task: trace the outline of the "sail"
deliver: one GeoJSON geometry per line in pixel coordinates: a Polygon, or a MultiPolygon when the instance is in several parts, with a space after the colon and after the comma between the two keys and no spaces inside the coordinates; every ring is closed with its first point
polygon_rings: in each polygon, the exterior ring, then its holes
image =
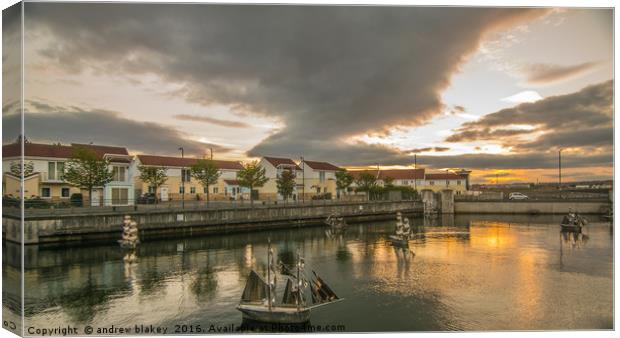
{"type": "Polygon", "coordinates": [[[288,279],[286,285],[283,296],[282,301],[283,304],[297,304],[298,300],[298,292],[296,288],[294,288],[291,279],[288,279]]]}
{"type": "Polygon", "coordinates": [[[257,301],[262,302],[267,296],[267,285],[265,281],[253,270],[252,270],[247,280],[242,296],[241,301],[244,302],[255,302],[257,301]]]}
{"type": "Polygon", "coordinates": [[[315,304],[318,303],[330,302],[339,299],[338,297],[328,285],[313,271],[315,279],[312,280],[311,286],[313,298],[313,301],[315,304]]]}

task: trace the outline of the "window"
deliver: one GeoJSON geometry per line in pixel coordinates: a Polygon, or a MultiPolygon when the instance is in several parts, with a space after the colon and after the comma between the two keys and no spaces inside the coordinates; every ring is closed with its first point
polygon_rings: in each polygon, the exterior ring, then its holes
{"type": "Polygon", "coordinates": [[[450,181],[448,180],[446,180],[446,186],[449,186],[450,185],[450,181]]]}
{"type": "Polygon", "coordinates": [[[152,193],[152,194],[156,193],[156,190],[154,186],[149,186],[148,189],[148,193],[152,193]]]}
{"type": "Polygon", "coordinates": [[[113,166],[112,170],[113,180],[113,181],[120,182],[124,182],[126,179],[126,170],[127,168],[123,166],[113,166]]]}
{"type": "Polygon", "coordinates": [[[181,176],[182,182],[190,182],[191,180],[191,170],[189,169],[182,169],[181,172],[181,176]]]}
{"type": "Polygon", "coordinates": [[[429,180],[429,185],[433,186],[435,182],[431,180],[430,182],[429,180]]]}
{"type": "Polygon", "coordinates": [[[180,194],[184,194],[185,192],[185,190],[183,186],[179,187],[179,192],[180,194]]]}
{"type": "Polygon", "coordinates": [[[319,180],[321,183],[325,182],[325,173],[324,171],[320,171],[319,174],[319,180]]]}
{"type": "Polygon", "coordinates": [[[459,180],[457,180],[457,185],[461,185],[461,181],[459,180]]]}
{"type": "Polygon", "coordinates": [[[49,187],[43,187],[41,190],[41,196],[44,198],[50,198],[51,196],[51,191],[49,187]]]}
{"type": "Polygon", "coordinates": [[[124,205],[128,204],[128,189],[126,188],[113,188],[111,189],[112,195],[112,204],[115,205],[124,205]]]}
{"type": "Polygon", "coordinates": [[[48,162],[48,179],[51,180],[62,180],[62,177],[64,173],[64,162],[48,162]]]}
{"type": "Polygon", "coordinates": [[[213,193],[216,194],[218,193],[218,187],[214,187],[213,189],[213,193]]]}
{"type": "Polygon", "coordinates": [[[61,197],[66,198],[68,198],[70,195],[70,189],[68,188],[62,188],[61,191],[61,197]]]}
{"type": "Polygon", "coordinates": [[[407,180],[403,180],[402,183],[404,185],[408,185],[409,183],[409,181],[407,180]]]}
{"type": "Polygon", "coordinates": [[[206,187],[203,188],[203,193],[206,193],[204,194],[208,193],[208,188],[206,187]]]}
{"type": "Polygon", "coordinates": [[[196,192],[196,188],[194,187],[190,187],[190,194],[195,194],[196,192]]]}

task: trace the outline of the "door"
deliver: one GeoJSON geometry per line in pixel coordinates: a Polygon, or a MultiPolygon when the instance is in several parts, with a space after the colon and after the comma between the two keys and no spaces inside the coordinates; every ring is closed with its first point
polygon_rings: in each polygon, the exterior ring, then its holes
{"type": "Polygon", "coordinates": [[[92,191],[91,202],[91,206],[100,206],[100,190],[94,190],[92,191]]]}
{"type": "Polygon", "coordinates": [[[168,187],[161,187],[160,192],[160,200],[163,201],[168,201],[168,187]]]}

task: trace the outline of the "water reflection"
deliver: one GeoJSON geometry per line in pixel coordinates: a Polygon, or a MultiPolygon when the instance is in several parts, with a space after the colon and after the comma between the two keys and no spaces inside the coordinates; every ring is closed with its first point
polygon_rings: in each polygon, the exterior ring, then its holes
{"type": "MultiPolygon", "coordinates": [[[[179,241],[146,241],[131,253],[120,250],[116,244],[65,248],[56,247],[28,246],[25,269],[27,325],[47,325],[60,322],[77,325],[162,325],[171,327],[180,322],[207,325],[241,324],[241,315],[235,309],[248,274],[252,268],[264,274],[267,239],[271,238],[279,261],[289,265],[294,263],[296,250],[300,249],[310,270],[316,268],[345,301],[317,310],[312,317],[312,324],[344,324],[347,331],[532,329],[612,328],[612,237],[606,224],[591,223],[583,234],[563,234],[559,232],[559,219],[552,216],[516,216],[470,215],[462,216],[440,215],[436,219],[410,217],[414,234],[408,248],[392,247],[387,238],[394,232],[395,222],[351,224],[345,233],[327,237],[323,227],[192,238],[179,241]]],[[[6,276],[18,276],[20,259],[14,244],[3,243],[5,283],[12,281],[6,276]]],[[[5,294],[5,307],[11,308],[11,300],[18,295],[5,294]]]]}

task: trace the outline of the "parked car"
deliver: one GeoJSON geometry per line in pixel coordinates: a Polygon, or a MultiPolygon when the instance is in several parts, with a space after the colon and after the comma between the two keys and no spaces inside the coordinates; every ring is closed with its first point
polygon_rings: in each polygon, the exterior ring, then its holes
{"type": "Polygon", "coordinates": [[[137,203],[140,204],[154,204],[157,202],[157,198],[155,194],[153,193],[146,193],[141,196],[138,199],[137,203]]]}
{"type": "Polygon", "coordinates": [[[529,197],[521,193],[517,192],[512,192],[514,193],[510,193],[509,198],[509,200],[524,200],[529,199],[529,197]]]}

